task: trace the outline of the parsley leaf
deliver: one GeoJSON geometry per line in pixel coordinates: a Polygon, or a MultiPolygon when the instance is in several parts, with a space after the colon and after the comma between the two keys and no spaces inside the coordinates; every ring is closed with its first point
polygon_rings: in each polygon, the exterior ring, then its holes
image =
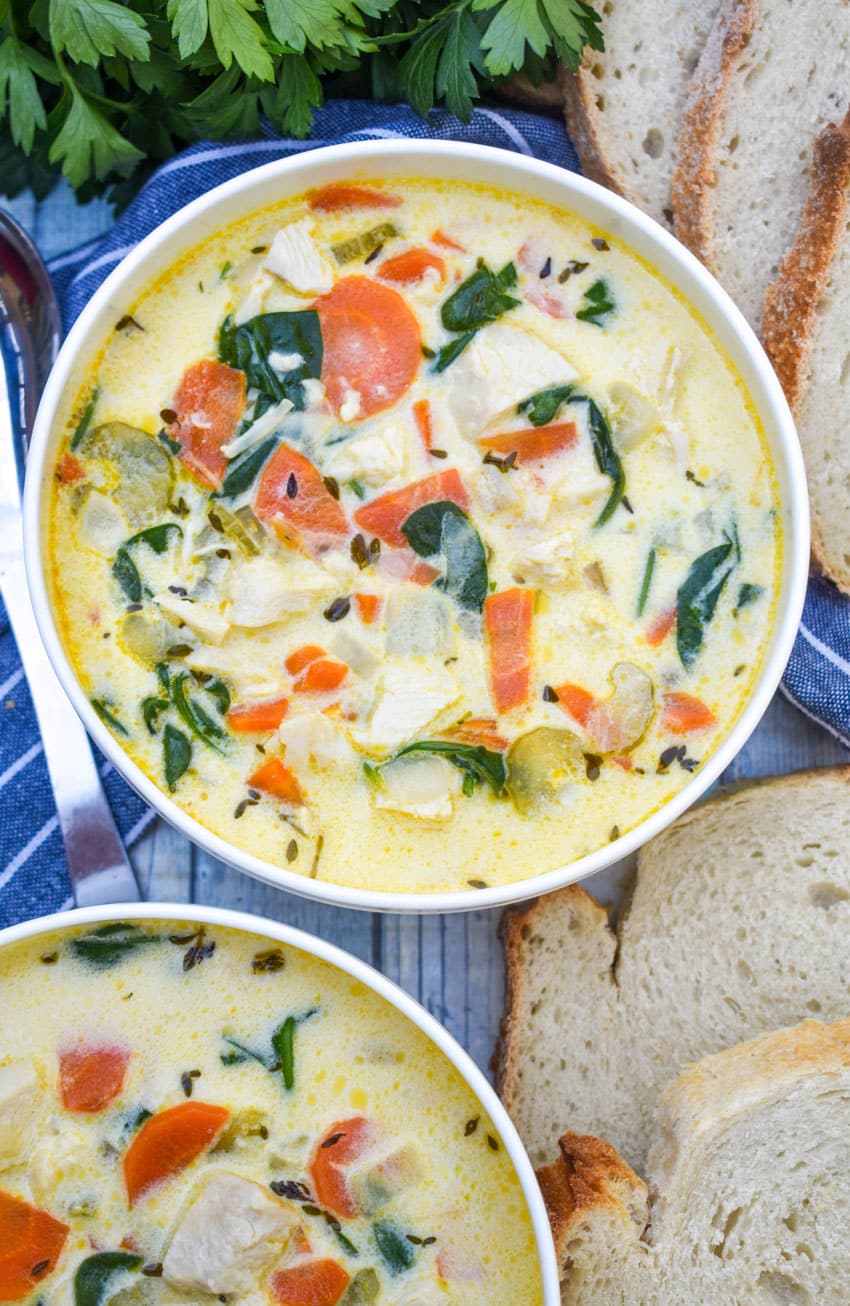
{"type": "Polygon", "coordinates": [[[111,171],[131,167],[143,154],[114,128],[100,112],[91,106],[73,82],[69,84],[71,104],[62,127],[49,150],[49,161],[54,164],[60,163],[63,172],[73,187],[80,187],[92,173],[100,180],[111,171]]]}
{"type": "Polygon", "coordinates": [[[271,57],[265,45],[264,32],[249,13],[258,8],[257,0],[208,0],[209,29],[215,50],[223,67],[229,69],[233,60],[248,74],[269,82],[274,80],[274,70],[271,57]]]}
{"type": "Polygon", "coordinates": [[[12,140],[27,153],[31,151],[36,131],[45,129],[47,123],[46,113],[39,93],[36,73],[48,80],[55,80],[52,67],[47,60],[30,47],[19,41],[12,35],[0,44],[0,122],[5,118],[7,99],[12,140]]]}
{"type": "Polygon", "coordinates": [[[584,292],[583,301],[583,307],[576,312],[576,318],[593,324],[601,328],[606,325],[608,317],[616,311],[616,302],[608,285],[604,279],[598,279],[584,292]]]}
{"type": "Polygon", "coordinates": [[[207,0],[168,0],[167,14],[172,26],[172,32],[177,39],[180,58],[186,59],[200,49],[207,35],[208,27],[208,19],[207,0]]]}
{"type": "Polygon", "coordinates": [[[481,43],[485,53],[485,65],[488,72],[498,77],[507,75],[522,68],[527,56],[526,46],[538,57],[543,56],[551,46],[572,71],[577,71],[583,45],[588,44],[594,49],[604,49],[600,27],[601,17],[585,0],[473,0],[472,8],[476,11],[498,10],[487,26],[481,43]]]}
{"type": "Polygon", "coordinates": [[[65,53],[74,61],[96,67],[102,58],[118,54],[144,63],[149,57],[150,36],[143,18],[128,7],[113,0],[50,0],[49,17],[50,37],[56,51],[65,53]]]}

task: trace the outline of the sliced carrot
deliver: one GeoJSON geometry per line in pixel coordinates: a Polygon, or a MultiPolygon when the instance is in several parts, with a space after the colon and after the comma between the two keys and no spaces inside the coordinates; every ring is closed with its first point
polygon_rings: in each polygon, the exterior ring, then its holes
{"type": "Polygon", "coordinates": [[[124,1178],[130,1205],[134,1204],[149,1191],[184,1170],[189,1164],[211,1148],[228,1122],[231,1114],[227,1108],[198,1101],[191,1101],[160,1111],[146,1120],[136,1134],[124,1157],[123,1164],[124,1178]]]}
{"type": "Polygon", "coordinates": [[[32,1206],[22,1199],[0,1190],[0,1302],[20,1301],[29,1296],[55,1268],[70,1230],[68,1226],[57,1220],[48,1213],[32,1206]]]}
{"type": "Polygon", "coordinates": [[[570,714],[577,723],[583,727],[587,726],[593,712],[598,705],[598,701],[594,695],[582,687],[574,684],[566,683],[555,688],[560,705],[570,714]]]}
{"type": "Polygon", "coordinates": [[[433,429],[430,400],[422,398],[413,404],[412,409],[418,433],[426,452],[430,452],[432,447],[433,429]]]}
{"type": "Polygon", "coordinates": [[[330,1259],[318,1259],[298,1263],[275,1272],[271,1280],[272,1295],[281,1306],[335,1306],[346,1290],[350,1281],[350,1276],[340,1264],[330,1259]]]}
{"type": "Polygon", "coordinates": [[[713,712],[699,699],[687,693],[681,692],[671,692],[664,695],[662,700],[661,723],[663,729],[675,734],[688,734],[705,730],[716,724],[716,718],[713,712]]]}
{"type": "Polygon", "coordinates": [[[320,646],[308,644],[300,647],[286,658],[285,665],[287,671],[294,676],[303,670],[310,663],[325,656],[325,650],[320,646]]]}
{"type": "Polygon", "coordinates": [[[498,712],[505,712],[522,704],[528,699],[531,677],[531,643],[534,600],[532,590],[516,588],[489,595],[484,601],[484,621],[490,647],[490,671],[492,695],[498,712]]]}
{"type": "Polygon", "coordinates": [[[376,1141],[376,1130],[374,1124],[363,1116],[358,1116],[335,1122],[328,1130],[316,1148],[310,1167],[315,1195],[319,1204],[333,1214],[345,1218],[354,1218],[358,1213],[358,1209],[346,1185],[345,1167],[355,1160],[376,1141]]]}
{"type": "Polygon", "coordinates": [[[397,490],[386,493],[359,508],[354,514],[357,525],[394,547],[407,548],[407,541],[400,529],[402,524],[417,509],[428,503],[449,499],[463,509],[469,508],[470,500],[459,473],[454,467],[437,473],[397,490]]]}
{"type": "Polygon", "coordinates": [[[324,186],[314,189],[309,193],[308,200],[311,210],[319,212],[334,212],[348,208],[396,208],[402,203],[401,197],[385,192],[349,183],[330,183],[324,186]]]}
{"type": "Polygon", "coordinates": [[[280,758],[274,757],[267,760],[248,780],[248,785],[284,802],[296,806],[303,804],[304,800],[303,791],[293,771],[282,762],[280,758]]]}
{"type": "Polygon", "coordinates": [[[498,732],[496,719],[492,718],[467,718],[447,732],[451,737],[465,743],[482,746],[493,751],[502,752],[508,749],[509,741],[498,732]]]}
{"type": "Polygon", "coordinates": [[[348,526],[345,513],[339,501],[330,493],[320,472],[307,457],[286,444],[281,444],[264,469],[259,480],[254,505],[257,516],[274,530],[280,538],[302,545],[309,552],[321,552],[347,534],[348,526]]]}
{"type": "Polygon", "coordinates": [[[60,482],[64,484],[71,484],[85,477],[85,469],[82,463],[77,459],[73,453],[66,451],[59,460],[56,473],[60,482]]]}
{"type": "Polygon", "coordinates": [[[332,658],[320,658],[310,662],[296,681],[295,689],[302,692],[315,693],[329,692],[339,687],[345,679],[348,673],[348,668],[344,663],[332,658]]]}
{"type": "Polygon", "coordinates": [[[171,406],[178,419],[169,427],[169,433],[181,446],[179,458],[198,480],[211,487],[220,487],[227,464],[222,448],[235,434],[245,408],[246,388],[245,374],[215,360],[205,359],[191,365],[184,372],[171,406]]]}
{"type": "Polygon", "coordinates": [[[226,721],[231,730],[238,733],[262,733],[276,730],[287,714],[288,702],[286,697],[262,702],[235,705],[226,713],[226,721]]]}
{"type": "Polygon", "coordinates": [[[571,448],[576,444],[578,437],[577,427],[574,422],[563,422],[537,428],[531,428],[479,438],[477,442],[480,448],[503,454],[507,454],[515,451],[517,455],[516,461],[518,465],[541,461],[571,448]]]}
{"type": "Polygon", "coordinates": [[[354,390],[360,398],[359,417],[364,418],[389,408],[399,400],[415,379],[421,363],[421,338],[417,320],[404,298],[395,290],[367,277],[349,276],[338,281],[329,294],[318,299],[315,306],[319,313],[323,344],[321,378],[331,403],[338,412],[349,394],[354,390]]]}
{"type": "Polygon", "coordinates": [[[677,610],[675,606],[659,613],[648,626],[644,637],[648,646],[657,647],[663,643],[675,625],[677,616],[677,610]]]}
{"type": "Polygon", "coordinates": [[[445,261],[425,248],[415,248],[404,251],[385,260],[378,266],[376,274],[379,279],[402,285],[410,285],[421,281],[429,270],[433,269],[439,273],[441,280],[445,275],[445,261]]]}
{"type": "Polygon", "coordinates": [[[441,230],[437,229],[432,234],[430,238],[432,243],[442,247],[460,252],[467,252],[466,247],[461,244],[449,236],[441,230]]]}
{"type": "Polygon", "coordinates": [[[354,597],[359,617],[364,624],[373,624],[377,618],[381,607],[382,601],[380,596],[375,594],[356,592],[354,597]]]}
{"type": "Polygon", "coordinates": [[[115,1099],[123,1089],[130,1058],[129,1049],[118,1045],[83,1045],[63,1050],[59,1055],[59,1086],[63,1105],[67,1111],[92,1114],[101,1111],[115,1099]]]}

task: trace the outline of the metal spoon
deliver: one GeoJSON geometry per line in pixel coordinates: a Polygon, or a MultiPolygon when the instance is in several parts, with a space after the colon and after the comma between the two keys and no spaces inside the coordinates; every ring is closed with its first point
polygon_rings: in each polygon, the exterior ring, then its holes
{"type": "Polygon", "coordinates": [[[39,634],[29,595],[24,567],[21,495],[23,467],[40,392],[58,350],[61,334],[60,312],[44,264],[30,239],[8,215],[0,211],[0,589],[25,670],[37,716],[65,849],[72,888],[77,906],[140,900],[140,892],[105,798],[86,732],[54,673],[39,634]]]}

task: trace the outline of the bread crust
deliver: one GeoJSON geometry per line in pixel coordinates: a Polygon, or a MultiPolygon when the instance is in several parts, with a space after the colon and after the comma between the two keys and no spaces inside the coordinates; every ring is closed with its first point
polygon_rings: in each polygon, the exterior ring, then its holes
{"type": "Polygon", "coordinates": [[[567,1244],[579,1225],[590,1215],[606,1209],[631,1223],[637,1237],[643,1233],[648,1217],[648,1193],[646,1185],[624,1160],[612,1145],[601,1139],[568,1131],[559,1140],[559,1156],[552,1164],[538,1169],[536,1173],[547,1211],[559,1260],[563,1261],[567,1244]]]}
{"type": "Polygon", "coordinates": [[[756,14],[757,0],[724,0],[691,81],[688,98],[681,122],[677,163],[672,180],[672,202],[675,234],[711,269],[713,265],[714,214],[712,200],[715,182],[716,154],[727,89],[741,54],[749,41],[756,14]]]}
{"type": "Polygon", "coordinates": [[[621,173],[612,166],[601,143],[599,111],[596,104],[593,74],[584,63],[575,74],[560,65],[558,75],[563,97],[564,110],[568,132],[578,154],[584,175],[635,203],[634,198],[625,185],[621,173]]]}
{"type": "MultiPolygon", "coordinates": [[[[850,110],[841,124],[829,124],[815,141],[813,153],[812,185],[793,245],[781,263],[777,278],[767,289],[764,302],[763,341],[794,415],[798,414],[808,385],[808,360],[818,305],[825,291],[833,261],[844,233],[850,196],[850,110]]],[[[812,551],[817,567],[846,593],[850,593],[850,570],[835,564],[834,551],[827,546],[821,522],[812,504],[812,551]]]]}

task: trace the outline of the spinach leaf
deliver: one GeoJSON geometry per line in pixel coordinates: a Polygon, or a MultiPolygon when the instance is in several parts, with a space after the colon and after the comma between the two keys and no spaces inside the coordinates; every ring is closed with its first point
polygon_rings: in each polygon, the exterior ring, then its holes
{"type": "Polygon", "coordinates": [[[435,754],[443,756],[464,773],[465,779],[471,777],[473,784],[488,783],[496,795],[501,795],[504,790],[507,778],[507,770],[503,755],[486,747],[447,740],[419,740],[406,746],[393,756],[397,757],[418,753],[435,754]]]}
{"type": "Polygon", "coordinates": [[[636,614],[639,618],[643,615],[648,597],[653,577],[656,560],[656,551],[654,547],[650,547],[645,566],[637,603],[636,614]]]}
{"type": "Polygon", "coordinates": [[[534,426],[546,425],[553,421],[563,403],[567,401],[576,389],[571,383],[538,391],[517,405],[517,412],[522,413],[527,411],[529,420],[534,426]]]}
{"type": "Polygon", "coordinates": [[[167,786],[170,792],[174,792],[178,781],[189,767],[192,755],[192,744],[185,734],[168,722],[164,728],[163,741],[163,753],[164,773],[167,786]]]}
{"type": "Polygon", "coordinates": [[[257,476],[277,445],[278,439],[276,435],[272,435],[253,448],[249,450],[229,464],[220,489],[216,493],[216,498],[233,498],[247,491],[253,484],[257,476]]]}
{"type": "Polygon", "coordinates": [[[757,600],[764,592],[764,587],[760,585],[747,582],[740,585],[735,605],[736,612],[748,606],[757,600]]]}
{"type": "Polygon", "coordinates": [[[99,387],[95,387],[83,411],[81,418],[71,438],[70,449],[75,450],[82,442],[90,426],[100,393],[99,387]]]}
{"type": "Polygon", "coordinates": [[[435,583],[453,598],[463,608],[480,611],[488,592],[488,583],[486,554],[480,538],[469,517],[455,504],[447,499],[421,506],[401,524],[401,531],[416,553],[425,558],[440,556],[445,560],[445,576],[435,583]]]}
{"type": "Polygon", "coordinates": [[[261,1053],[228,1035],[222,1035],[223,1040],[231,1047],[233,1051],[220,1054],[220,1059],[223,1065],[228,1066],[242,1064],[248,1060],[253,1060],[259,1063],[267,1070],[271,1070],[275,1063],[272,1058],[261,1053]]]}
{"type": "Polygon", "coordinates": [[[154,735],[157,731],[158,722],[160,715],[170,707],[170,700],[153,696],[148,696],[141,702],[141,708],[143,720],[150,734],[154,735]]]}
{"type": "Polygon", "coordinates": [[[128,539],[123,547],[127,549],[138,544],[144,544],[151,548],[157,555],[163,555],[170,546],[169,533],[175,530],[182,539],[183,535],[182,527],[176,522],[166,522],[145,529],[137,533],[128,539]]]}
{"type": "Polygon", "coordinates": [[[511,262],[495,275],[483,262],[448,298],[441,306],[441,321],[446,330],[457,332],[473,331],[499,318],[506,312],[519,305],[521,301],[505,293],[517,283],[516,269],[511,262]]]}
{"type": "Polygon", "coordinates": [[[231,696],[228,688],[221,679],[216,678],[204,685],[205,692],[211,696],[215,701],[222,716],[227,713],[231,705],[231,696]]]}
{"type": "Polygon", "coordinates": [[[100,718],[114,731],[118,734],[124,737],[129,737],[129,732],[110,709],[114,706],[106,700],[93,698],[90,702],[100,718]]]}
{"type": "Polygon", "coordinates": [[[615,312],[617,305],[612,293],[605,279],[599,279],[586,290],[583,297],[584,302],[583,307],[575,313],[577,319],[591,323],[599,328],[604,327],[609,316],[615,312]]]}
{"type": "Polygon", "coordinates": [[[740,548],[737,532],[733,526],[732,533],[724,532],[724,542],[703,553],[692,563],[687,576],[677,592],[677,648],[682,665],[687,669],[693,665],[703,645],[706,625],[712,620],[721,592],[740,561],[740,548]]]}
{"type": "Polygon", "coordinates": [[[294,1037],[297,1022],[295,1016],[288,1016],[275,1032],[272,1037],[272,1046],[280,1063],[284,1084],[287,1090],[291,1090],[294,1086],[295,1081],[294,1062],[294,1037]]]}
{"type": "Polygon", "coordinates": [[[373,1228],[374,1238],[379,1252],[386,1266],[393,1275],[397,1275],[411,1268],[415,1260],[415,1251],[413,1246],[395,1224],[387,1220],[376,1220],[373,1228]]]}
{"type": "Polygon", "coordinates": [[[268,403],[278,403],[286,397],[298,411],[306,407],[303,381],[308,378],[318,378],[321,371],[323,349],[319,315],[315,309],[279,312],[259,315],[238,326],[234,326],[230,318],[226,319],[219,332],[219,357],[225,363],[246,373],[248,387],[256,388],[268,403]],[[302,361],[297,366],[282,374],[278,373],[269,362],[270,353],[299,356],[302,361]]]}
{"type": "Polygon", "coordinates": [[[585,402],[588,406],[588,421],[591,440],[596,461],[600,471],[612,480],[613,486],[611,493],[594,525],[596,528],[604,525],[612,516],[624,495],[626,483],[625,469],[614,445],[606,418],[594,400],[585,395],[576,393],[569,397],[568,403],[585,402]]]}
{"type": "Polygon", "coordinates": [[[138,569],[127,551],[126,546],[121,546],[117,551],[112,568],[112,573],[130,603],[140,603],[142,599],[142,583],[138,569]]]}
{"type": "Polygon", "coordinates": [[[159,942],[159,936],[148,933],[132,923],[126,922],[115,922],[100,927],[88,934],[77,936],[71,939],[70,948],[75,957],[99,969],[108,969],[119,963],[128,955],[137,949],[149,946],[159,942]]]}
{"type": "Polygon", "coordinates": [[[193,682],[189,673],[184,671],[172,677],[170,686],[171,698],[176,710],[190,730],[207,746],[223,755],[223,750],[218,742],[227,739],[226,730],[210,715],[196,698],[190,698],[186,687],[193,682]]]}
{"type": "Polygon", "coordinates": [[[74,1306],[101,1306],[106,1300],[110,1282],[117,1273],[135,1271],[141,1266],[142,1258],[138,1255],[120,1251],[96,1253],[88,1257],[79,1265],[74,1278],[74,1306]]]}
{"type": "Polygon", "coordinates": [[[458,357],[469,344],[477,333],[474,329],[456,338],[440,348],[437,354],[432,370],[436,373],[441,373],[458,357]]]}

